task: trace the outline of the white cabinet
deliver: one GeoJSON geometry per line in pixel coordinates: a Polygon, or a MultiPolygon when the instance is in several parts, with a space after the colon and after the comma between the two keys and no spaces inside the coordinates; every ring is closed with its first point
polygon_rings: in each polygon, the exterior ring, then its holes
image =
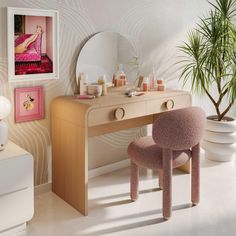
{"type": "Polygon", "coordinates": [[[24,227],[26,222],[32,219],[34,211],[33,171],[33,160],[32,155],[13,143],[9,141],[8,144],[4,150],[0,152],[0,235],[3,234],[9,230],[15,231],[24,227]]]}

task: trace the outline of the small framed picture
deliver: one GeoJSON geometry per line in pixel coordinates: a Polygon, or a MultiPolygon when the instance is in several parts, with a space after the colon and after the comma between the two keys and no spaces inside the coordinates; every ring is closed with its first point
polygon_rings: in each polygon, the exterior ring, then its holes
{"type": "Polygon", "coordinates": [[[8,31],[8,76],[9,82],[51,79],[59,79],[59,12],[52,10],[31,9],[25,8],[17,8],[7,7],[8,31]]]}
{"type": "Polygon", "coordinates": [[[15,88],[15,121],[16,123],[35,120],[44,119],[44,100],[43,87],[41,86],[34,86],[36,87],[15,88]]]}

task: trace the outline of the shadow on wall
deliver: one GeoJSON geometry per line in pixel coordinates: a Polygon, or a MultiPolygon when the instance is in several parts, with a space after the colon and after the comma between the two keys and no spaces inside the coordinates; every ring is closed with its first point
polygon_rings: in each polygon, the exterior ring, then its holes
{"type": "Polygon", "coordinates": [[[74,93],[78,93],[79,91],[78,92],[78,87],[76,83],[76,70],[77,60],[79,56],[79,54],[83,47],[89,39],[95,35],[96,33],[93,34],[87,37],[83,40],[81,41],[73,54],[73,55],[70,66],[70,71],[72,72],[72,76],[70,77],[70,81],[71,89],[73,92],[74,93]]]}
{"type": "MultiPolygon", "coordinates": [[[[186,29],[175,35],[174,34],[170,41],[166,41],[154,48],[150,54],[144,56],[142,65],[140,70],[142,75],[148,76],[154,68],[154,72],[158,79],[164,79],[164,83],[166,84],[167,88],[178,89],[183,89],[191,92],[191,84],[187,83],[183,87],[183,82],[179,79],[181,71],[181,65],[177,63],[184,58],[181,58],[182,54],[178,48],[178,41],[180,46],[182,41],[186,39],[188,33],[186,29]]],[[[199,96],[201,95],[192,94],[193,105],[200,106],[205,110],[207,115],[215,114],[215,110],[212,104],[209,100],[205,95],[199,96]]],[[[236,116],[236,104],[230,109],[229,115],[236,116]]],[[[196,23],[194,23],[185,28],[190,29],[194,27],[196,23]]],[[[224,106],[227,104],[226,98],[223,99],[222,106],[224,106]]],[[[213,97],[216,90],[213,86],[212,91],[213,97]]]]}
{"type": "Polygon", "coordinates": [[[35,184],[41,184],[47,182],[48,162],[50,158],[47,153],[50,146],[50,103],[54,97],[64,94],[70,94],[76,91],[75,76],[75,68],[79,52],[87,39],[95,32],[107,29],[116,31],[128,37],[142,56],[142,44],[148,47],[143,49],[143,60],[142,72],[149,74],[152,70],[152,66],[154,62],[158,65],[157,70],[157,75],[167,80],[167,85],[178,86],[176,72],[172,62],[175,57],[175,50],[176,44],[182,40],[184,34],[175,32],[182,30],[177,28],[173,31],[167,27],[166,29],[168,36],[162,34],[160,45],[155,41],[154,30],[156,35],[163,33],[156,30],[158,26],[163,28],[163,24],[162,17],[165,16],[165,21],[170,20],[172,22],[178,21],[178,25],[182,25],[184,29],[190,19],[192,22],[195,16],[204,9],[205,0],[180,0],[178,1],[168,0],[164,2],[160,0],[142,1],[137,1],[133,4],[134,1],[116,1],[104,0],[105,8],[101,8],[101,4],[99,0],[89,1],[56,1],[34,0],[13,0],[9,1],[0,1],[0,17],[1,21],[0,33],[1,37],[0,46],[0,94],[7,96],[14,104],[14,87],[33,86],[41,84],[39,83],[27,83],[9,84],[7,81],[7,41],[6,6],[11,6],[27,8],[33,8],[55,9],[60,11],[60,80],[56,82],[54,81],[44,82],[46,102],[46,119],[39,122],[30,122],[23,124],[14,124],[14,111],[7,121],[9,126],[11,139],[34,155],[35,165],[35,184]],[[107,15],[102,11],[105,9],[110,10],[111,20],[107,21],[107,15]],[[179,14],[183,14],[183,19],[176,18],[179,14]],[[176,7],[184,11],[176,12],[176,7]],[[148,37],[153,39],[149,45],[148,37]],[[146,55],[144,54],[151,50],[150,54],[146,55]],[[149,27],[151,21],[155,22],[149,27]],[[140,40],[145,37],[144,41],[140,40]],[[116,7],[116,11],[112,10],[116,7]]]}
{"type": "MultiPolygon", "coordinates": [[[[141,66],[141,74],[148,76],[152,71],[154,68],[154,72],[158,79],[164,79],[164,81],[169,88],[181,88],[182,85],[178,82],[178,80],[180,73],[180,67],[177,63],[179,59],[180,54],[179,53],[178,46],[178,42],[180,44],[184,37],[182,37],[187,35],[187,33],[186,29],[177,34],[173,35],[171,39],[160,44],[152,50],[149,54],[144,56],[142,65],[141,66]]],[[[188,28],[191,26],[187,27],[188,28]]]]}

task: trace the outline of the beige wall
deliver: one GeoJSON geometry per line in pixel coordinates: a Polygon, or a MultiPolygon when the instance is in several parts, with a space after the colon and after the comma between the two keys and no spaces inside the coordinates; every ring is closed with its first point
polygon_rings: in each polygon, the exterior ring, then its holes
{"type": "MultiPolygon", "coordinates": [[[[152,69],[153,64],[159,78],[164,78],[168,86],[173,87],[178,86],[178,74],[174,65],[177,54],[177,47],[185,37],[187,32],[194,24],[198,15],[202,15],[206,12],[208,4],[206,0],[103,0],[8,0],[0,0],[0,94],[9,98],[14,105],[14,88],[22,86],[43,85],[45,90],[46,112],[46,117],[44,120],[15,124],[13,111],[7,120],[10,132],[10,139],[33,154],[35,162],[35,185],[44,183],[48,181],[48,173],[50,173],[50,160],[51,156],[50,137],[50,103],[54,97],[65,94],[72,94],[75,89],[75,66],[79,51],[85,40],[93,34],[100,31],[109,30],[115,31],[127,36],[135,47],[141,59],[142,67],[141,69],[144,74],[148,74],[152,69]],[[60,80],[56,81],[50,81],[17,83],[9,84],[7,80],[7,55],[6,6],[17,7],[51,9],[59,10],[60,14],[60,80]]],[[[89,163],[91,168],[122,159],[126,157],[126,148],[127,142],[141,133],[138,129],[131,132],[126,131],[90,139],[89,163]],[[103,151],[98,150],[102,147],[103,151]]],[[[207,112],[212,112],[212,106],[207,102],[199,102],[199,99],[193,99],[198,104],[205,104],[207,112]]]]}

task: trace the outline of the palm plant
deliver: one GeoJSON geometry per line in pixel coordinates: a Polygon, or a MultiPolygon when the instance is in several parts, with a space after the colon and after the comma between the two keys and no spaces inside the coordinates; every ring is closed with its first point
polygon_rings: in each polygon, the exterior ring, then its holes
{"type": "Polygon", "coordinates": [[[183,63],[182,72],[180,76],[185,85],[189,80],[191,83],[191,88],[195,93],[207,95],[214,106],[217,116],[216,115],[218,121],[224,120],[225,116],[235,102],[236,96],[236,29],[233,22],[236,12],[236,0],[216,0],[214,1],[208,1],[212,8],[207,17],[200,18],[200,21],[195,29],[190,32],[188,36],[188,41],[183,43],[180,48],[184,55],[184,59],[180,62],[183,63]],[[226,98],[227,100],[227,106],[222,109],[221,107],[222,101],[226,98]],[[217,89],[217,95],[213,95],[211,89],[214,85],[217,89]]]}

